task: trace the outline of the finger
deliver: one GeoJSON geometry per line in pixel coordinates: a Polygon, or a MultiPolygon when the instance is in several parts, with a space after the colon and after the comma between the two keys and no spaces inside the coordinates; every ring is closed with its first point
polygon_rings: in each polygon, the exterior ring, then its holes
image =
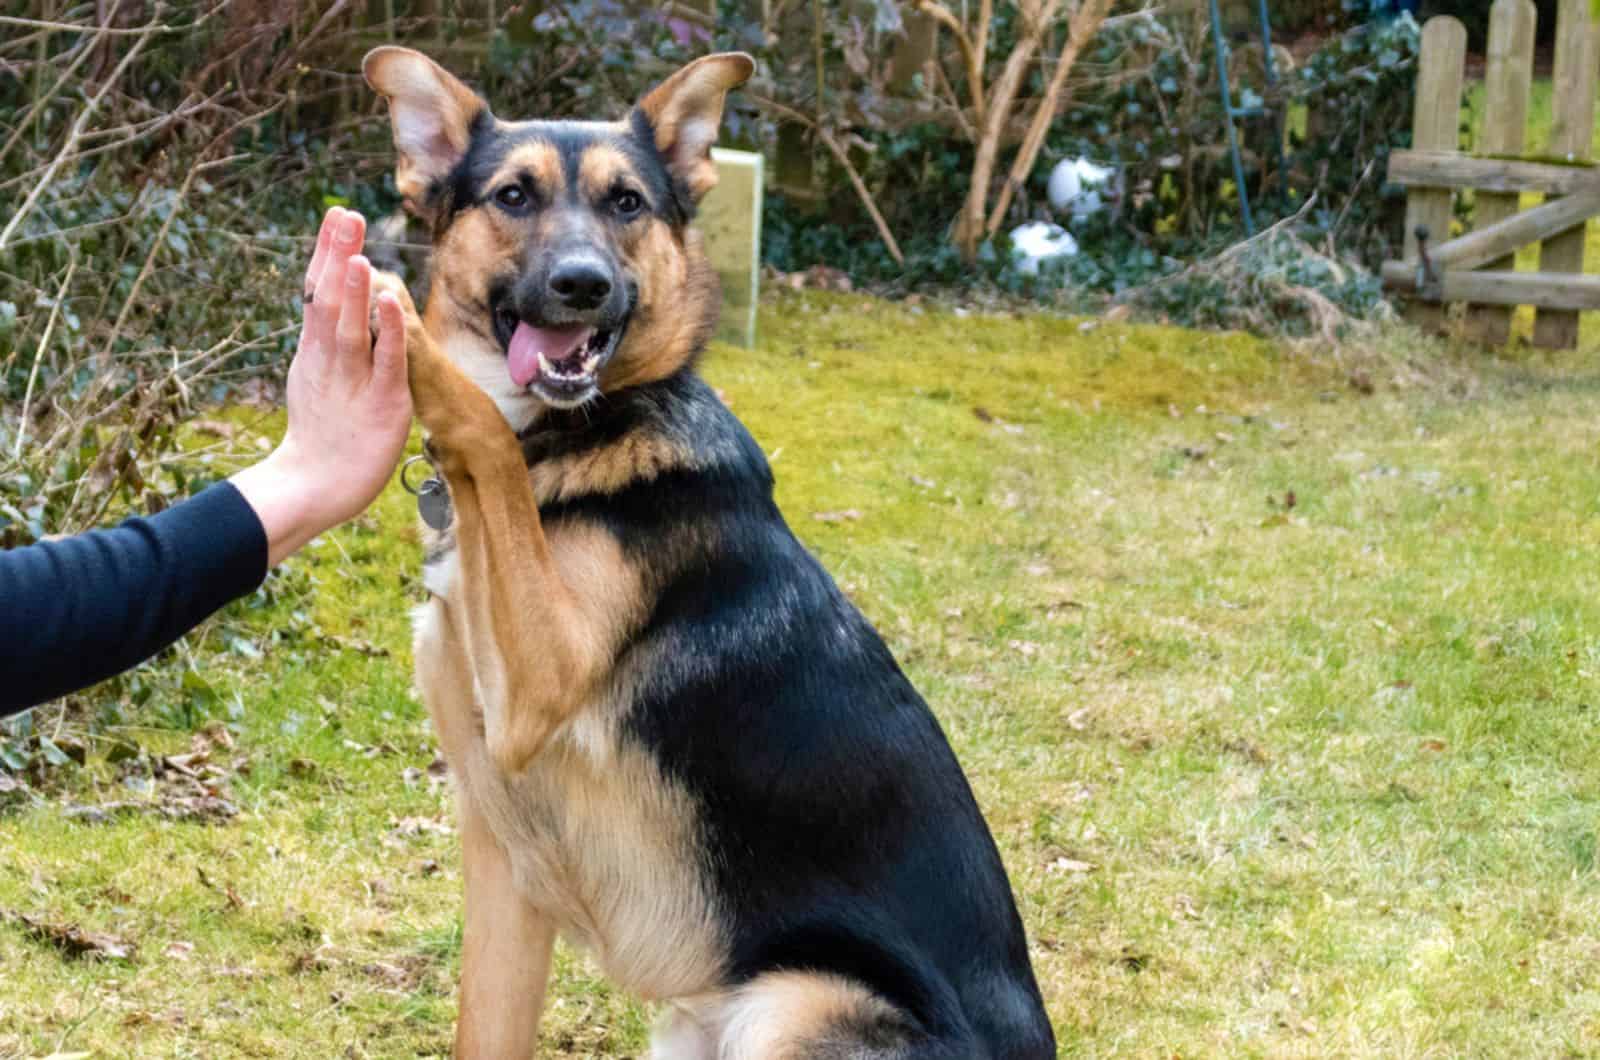
{"type": "Polygon", "coordinates": [[[383,390],[405,389],[407,380],[406,359],[406,319],[404,310],[397,296],[389,291],[379,295],[378,304],[379,327],[377,340],[374,347],[372,380],[383,390]]]}
{"type": "Polygon", "coordinates": [[[325,213],[317,235],[314,252],[307,270],[303,286],[304,300],[306,304],[313,304],[314,292],[323,269],[343,212],[339,207],[333,207],[325,213]]]}
{"type": "Polygon", "coordinates": [[[331,341],[344,297],[347,265],[351,257],[360,251],[366,225],[361,215],[355,211],[343,210],[326,262],[315,291],[313,326],[317,328],[319,338],[331,341]]]}
{"type": "Polygon", "coordinates": [[[358,255],[350,258],[345,266],[345,282],[337,328],[338,371],[350,378],[366,379],[372,370],[372,342],[370,332],[370,309],[369,305],[372,277],[370,265],[365,257],[358,255]]]}

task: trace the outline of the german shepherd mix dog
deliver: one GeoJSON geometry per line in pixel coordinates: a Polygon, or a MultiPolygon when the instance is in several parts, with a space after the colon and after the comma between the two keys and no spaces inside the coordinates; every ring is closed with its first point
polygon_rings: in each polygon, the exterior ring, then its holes
{"type": "Polygon", "coordinates": [[[504,122],[456,78],[417,51],[385,46],[366,56],[365,77],[389,101],[401,194],[432,231],[431,289],[423,318],[407,306],[411,391],[451,508],[426,535],[425,583],[432,595],[417,617],[416,676],[458,784],[467,898],[457,1056],[505,1058],[531,1055],[556,932],[587,948],[607,974],[636,995],[669,1003],[651,1051],[659,1059],[1053,1057],[1054,1044],[1003,865],[964,776],[934,717],[870,625],[793,535],[775,505],[764,452],[694,370],[718,311],[718,287],[690,218],[717,176],[709,157],[728,93],[754,71],[748,55],[711,55],[682,68],[618,123],[504,122]]]}

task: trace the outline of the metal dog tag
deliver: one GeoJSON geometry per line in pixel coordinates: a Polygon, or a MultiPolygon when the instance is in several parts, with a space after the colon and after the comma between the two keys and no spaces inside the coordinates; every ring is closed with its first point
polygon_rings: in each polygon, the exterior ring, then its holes
{"type": "Polygon", "coordinates": [[[441,480],[434,478],[428,478],[419,485],[416,490],[418,513],[424,524],[437,531],[443,531],[451,522],[451,506],[448,492],[441,480]]]}

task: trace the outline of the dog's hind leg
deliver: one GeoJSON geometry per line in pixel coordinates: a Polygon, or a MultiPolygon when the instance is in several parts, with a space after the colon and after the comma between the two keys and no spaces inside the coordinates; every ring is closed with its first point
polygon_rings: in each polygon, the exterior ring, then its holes
{"type": "Polygon", "coordinates": [[[984,1055],[970,1039],[960,1043],[929,1039],[906,1014],[853,981],[834,974],[794,970],[765,973],[740,986],[721,993],[687,1002],[657,1029],[649,1060],[931,1060],[984,1055]]]}

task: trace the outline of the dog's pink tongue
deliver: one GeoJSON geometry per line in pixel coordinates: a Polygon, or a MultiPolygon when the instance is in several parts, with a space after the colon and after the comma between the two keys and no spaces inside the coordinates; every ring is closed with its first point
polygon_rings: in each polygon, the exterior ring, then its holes
{"type": "Polygon", "coordinates": [[[569,357],[590,334],[591,329],[582,325],[552,328],[537,328],[525,322],[519,322],[508,345],[507,355],[509,374],[518,387],[527,387],[539,373],[538,356],[541,351],[550,362],[558,361],[569,357]]]}

